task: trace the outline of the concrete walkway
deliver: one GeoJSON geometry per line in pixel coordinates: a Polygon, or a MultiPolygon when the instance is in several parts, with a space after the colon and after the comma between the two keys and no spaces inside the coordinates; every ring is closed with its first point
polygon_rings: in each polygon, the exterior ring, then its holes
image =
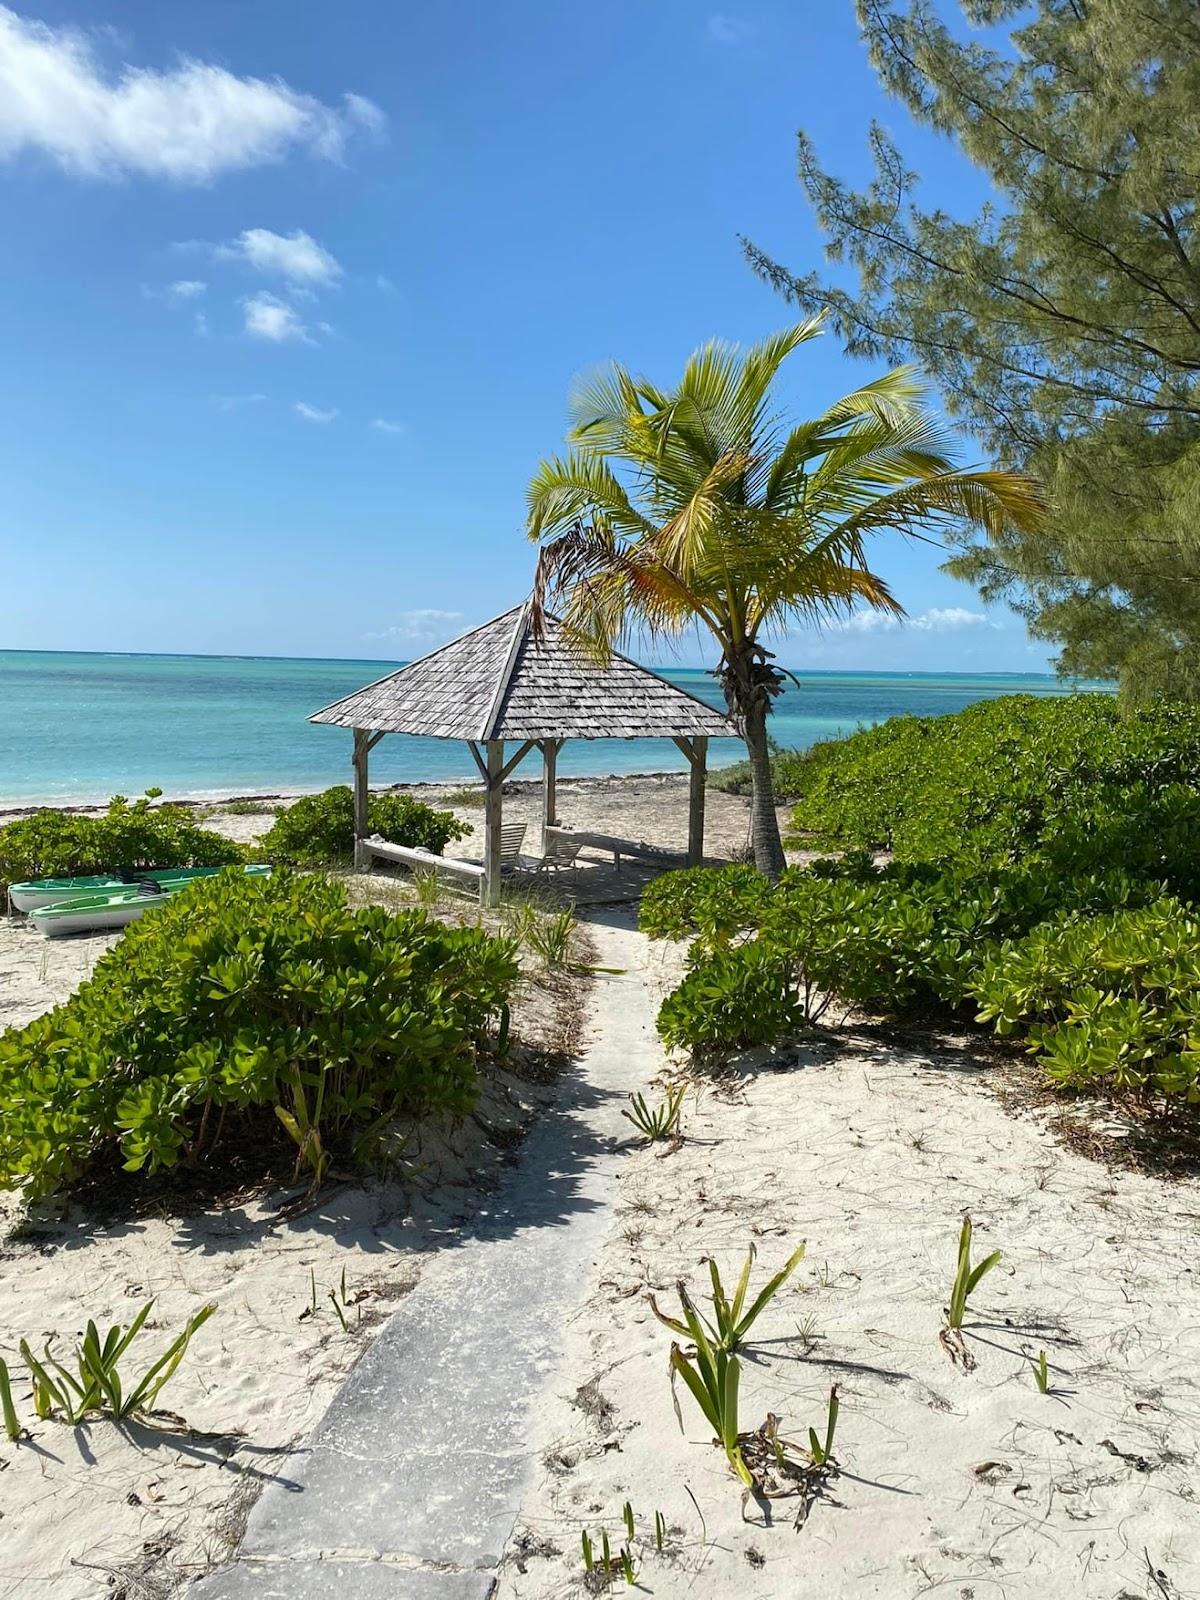
{"type": "Polygon", "coordinates": [[[626,969],[622,976],[597,975],[586,1052],[564,1080],[560,1099],[531,1132],[505,1185],[461,1240],[425,1265],[416,1291],[404,1301],[351,1374],[283,1483],[270,1483],[255,1506],[237,1558],[188,1592],[206,1600],[486,1600],[534,1464],[534,1407],[556,1366],[563,1322],[582,1295],[593,1256],[610,1226],[626,1122],[619,1115],[628,1092],[644,1087],[662,1062],[642,966],[645,943],[625,910],[589,916],[601,965],[626,969]]]}

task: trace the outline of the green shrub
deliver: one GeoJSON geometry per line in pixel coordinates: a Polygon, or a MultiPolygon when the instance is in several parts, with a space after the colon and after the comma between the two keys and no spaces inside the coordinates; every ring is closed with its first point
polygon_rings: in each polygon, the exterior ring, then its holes
{"type": "MultiPolygon", "coordinates": [[[[339,786],[302,798],[285,810],[259,842],[264,859],[295,865],[316,866],[346,862],[352,857],[354,842],[354,801],[350,787],[339,786]]],[[[467,836],[472,830],[447,811],[436,811],[407,795],[371,795],[368,804],[368,831],[397,844],[442,854],[448,842],[467,836]]]]}
{"type": "Polygon", "coordinates": [[[687,868],[662,874],[644,890],[639,909],[639,926],[649,937],[679,939],[696,934],[704,948],[716,948],[754,926],[771,893],[770,884],[750,865],[734,865],[721,868],[687,868]]]}
{"type": "MultiPolygon", "coordinates": [[[[811,770],[808,760],[809,750],[781,748],[772,741],[770,760],[774,792],[778,801],[794,800],[802,796],[807,775],[811,770]]],[[[708,786],[719,791],[748,797],[752,792],[751,768],[748,761],[741,761],[722,768],[714,769],[708,776],[708,786]]]]}
{"type": "Polygon", "coordinates": [[[261,1107],[270,1107],[297,1146],[297,1163],[321,1178],[333,1149],[352,1153],[393,1117],[469,1111],[476,1093],[475,1051],[505,1009],[518,972],[513,946],[472,929],[446,929],[415,909],[396,916],[376,907],[350,912],[341,885],[283,872],[260,880],[229,872],[196,883],[134,924],[69,1001],[19,1030],[0,1035],[0,1185],[41,1195],[67,1184],[98,1163],[117,1160],[130,1170],[154,1168],[209,1153],[216,1131],[261,1107]]]}
{"type": "Polygon", "coordinates": [[[788,871],[773,888],[741,868],[673,874],[658,881],[644,902],[642,926],[654,936],[693,939],[687,978],[663,1006],[659,1026],[669,1043],[711,1054],[774,1041],[819,1018],[831,995],[879,1014],[915,1007],[971,1008],[978,1021],[1024,1037],[1051,1079],[1066,1086],[1194,1104],[1200,1055],[1200,914],[1187,902],[1200,902],[1200,710],[1168,705],[1125,716],[1106,695],[1063,698],[1006,697],[939,718],[904,717],[786,758],[802,792],[792,820],[807,836],[849,848],[844,857],[788,871]],[[870,853],[884,847],[895,855],[884,867],[870,853]]]}
{"type": "Polygon", "coordinates": [[[1018,936],[1067,905],[1090,913],[1143,904],[1161,893],[1161,885],[1142,884],[1122,873],[1053,879],[1036,860],[1028,868],[1003,868],[964,861],[942,868],[930,863],[893,863],[880,868],[862,855],[787,870],[774,888],[747,868],[693,869],[659,878],[643,905],[643,928],[655,936],[692,937],[688,977],[660,1012],[660,1030],[669,1046],[708,1055],[781,1040],[802,1023],[817,1023],[834,997],[876,1014],[894,1014],[912,1008],[959,1008],[968,997],[979,965],[1000,939],[1018,936]]]}
{"type": "Polygon", "coordinates": [[[695,962],[679,987],[663,1001],[658,1018],[658,1031],[667,1049],[687,1048],[699,1063],[714,1062],[735,1051],[777,1043],[798,1031],[806,1020],[786,962],[764,943],[754,942],[733,948],[716,950],[695,962]]]}
{"type": "Polygon", "coordinates": [[[154,806],[148,796],[131,803],[122,796],[114,796],[103,815],[82,815],[46,809],[0,827],[0,894],[12,883],[38,878],[86,875],[153,868],[218,866],[242,861],[243,849],[225,836],[199,827],[190,809],[177,805],[154,806]]]}
{"type": "Polygon", "coordinates": [[[1200,892],[1200,840],[1194,824],[1200,815],[1200,710],[1167,706],[1124,716],[1109,696],[1089,694],[1058,698],[1002,697],[945,717],[899,717],[845,739],[816,746],[802,755],[802,796],[791,817],[796,832],[830,845],[890,850],[905,860],[939,860],[968,848],[978,856],[1020,860],[1034,850],[1047,850],[1053,862],[1077,871],[1117,865],[1168,876],[1180,894],[1200,892]],[[1134,825],[1140,817],[1167,831],[1157,859],[1134,825]]]}
{"type": "Polygon", "coordinates": [[[1064,915],[1040,924],[1021,939],[1007,941],[990,952],[971,984],[981,1022],[991,1023],[1000,1034],[1026,1033],[1029,1048],[1052,1081],[1071,1088],[1102,1088],[1123,1093],[1183,1096],[1189,1104],[1200,1100],[1196,1073],[1200,1062],[1200,917],[1169,897],[1142,908],[1095,916],[1064,915]]]}

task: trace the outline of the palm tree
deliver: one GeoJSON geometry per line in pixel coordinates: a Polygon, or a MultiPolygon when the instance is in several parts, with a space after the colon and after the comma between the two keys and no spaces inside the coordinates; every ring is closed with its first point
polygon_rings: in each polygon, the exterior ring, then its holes
{"type": "Polygon", "coordinates": [[[775,878],[784,866],[769,756],[767,716],[785,678],[763,640],[793,622],[815,623],[863,605],[903,616],[902,608],[864,559],[868,537],[885,531],[915,536],[935,524],[979,524],[992,536],[1012,526],[1031,528],[1043,514],[1035,483],[1014,473],[956,469],[944,431],[925,405],[913,369],[899,368],[843,397],[816,419],[788,425],[771,396],[782,361],[821,330],[818,317],[769,337],[747,351],[713,342],[693,353],[676,388],[666,391],[616,365],[574,393],[568,454],[542,461],[528,487],[528,534],[540,549],[534,587],[534,626],[552,603],[561,609],[565,626],[601,660],[630,633],[675,637],[697,622],[712,632],[721,653],[716,673],[747,748],[752,779],[752,837],[756,866],[775,878]]]}

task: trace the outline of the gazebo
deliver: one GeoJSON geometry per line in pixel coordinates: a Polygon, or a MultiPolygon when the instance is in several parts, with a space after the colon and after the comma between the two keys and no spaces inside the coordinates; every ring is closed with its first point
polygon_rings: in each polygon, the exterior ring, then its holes
{"type": "Polygon", "coordinates": [[[547,615],[540,638],[535,638],[529,601],[479,626],[429,654],[314,713],[308,721],[352,729],[357,866],[364,866],[379,849],[368,842],[369,753],[389,732],[465,741],[483,780],[485,792],[485,846],[479,897],[490,906],[499,900],[503,783],[533,749],[542,752],[544,776],[543,840],[556,826],[556,765],[558,752],[565,740],[668,738],[686,755],[690,769],[687,863],[698,864],[703,858],[705,780],[708,738],[733,736],[735,728],[722,713],[616,652],[605,666],[590,660],[569,637],[557,618],[547,615]],[[506,760],[506,742],[518,746],[506,760]]]}

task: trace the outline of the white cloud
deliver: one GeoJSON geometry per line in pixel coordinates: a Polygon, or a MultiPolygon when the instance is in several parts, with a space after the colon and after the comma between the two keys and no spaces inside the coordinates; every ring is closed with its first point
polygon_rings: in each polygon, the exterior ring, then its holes
{"type": "Polygon", "coordinates": [[[894,632],[904,628],[910,628],[925,632],[941,633],[956,632],[979,627],[995,627],[984,613],[970,611],[960,607],[932,608],[914,617],[898,618],[884,611],[870,610],[856,612],[848,618],[829,621],[825,626],[831,631],[854,634],[867,634],[879,632],[894,632]]]}
{"type": "Polygon", "coordinates": [[[340,414],[336,408],[328,409],[322,409],[301,401],[296,401],[293,407],[294,411],[303,419],[313,423],[324,424],[331,423],[340,414]]]}
{"type": "Polygon", "coordinates": [[[463,620],[462,612],[430,608],[417,608],[400,613],[398,621],[391,626],[379,631],[367,633],[364,637],[371,640],[389,640],[430,647],[451,638],[463,620]]]}
{"type": "Polygon", "coordinates": [[[293,283],[307,286],[332,283],[341,276],[342,269],[336,258],[307,233],[298,229],[286,236],[264,228],[245,229],[232,243],[216,247],[217,258],[243,262],[259,272],[281,276],[293,283]]]}
{"type": "Polygon", "coordinates": [[[740,47],[751,43],[757,36],[758,30],[755,24],[746,19],[719,12],[709,15],[705,30],[707,38],[713,43],[726,47],[740,47]]]}
{"type": "Polygon", "coordinates": [[[233,411],[264,402],[267,397],[263,392],[229,395],[215,395],[211,396],[212,401],[223,411],[233,411]]]}
{"type": "Polygon", "coordinates": [[[206,338],[212,336],[208,318],[205,312],[201,310],[194,314],[194,331],[197,337],[206,338]]]}
{"type": "Polygon", "coordinates": [[[358,128],[377,133],[385,122],[380,109],[358,95],[346,95],[340,108],[330,106],[280,81],[238,76],[224,68],[185,57],[166,71],[123,64],[112,70],[99,59],[93,39],[80,30],[27,19],[0,4],[0,160],[37,149],[66,171],[85,177],[113,178],[136,173],[187,183],[207,183],[224,172],[280,161],[294,148],[334,161],[341,159],[349,136],[358,128]]]}
{"type": "Polygon", "coordinates": [[[370,427],[376,431],[391,436],[399,436],[406,432],[406,425],[402,422],[377,417],[371,420],[370,427]]]}
{"type": "Polygon", "coordinates": [[[272,294],[264,291],[242,300],[245,332],[252,337],[274,343],[314,343],[307,328],[292,305],[272,294]]]}
{"type": "Polygon", "coordinates": [[[912,619],[911,625],[924,631],[939,632],[955,632],[980,627],[996,627],[985,614],[958,607],[933,608],[912,619]]]}
{"type": "Polygon", "coordinates": [[[169,299],[179,301],[187,301],[201,297],[207,292],[207,283],[201,280],[191,279],[182,279],[175,281],[169,285],[166,292],[169,299]]]}
{"type": "Polygon", "coordinates": [[[396,286],[393,280],[385,274],[379,273],[375,277],[375,285],[380,292],[386,294],[391,295],[397,292],[396,286]]]}

